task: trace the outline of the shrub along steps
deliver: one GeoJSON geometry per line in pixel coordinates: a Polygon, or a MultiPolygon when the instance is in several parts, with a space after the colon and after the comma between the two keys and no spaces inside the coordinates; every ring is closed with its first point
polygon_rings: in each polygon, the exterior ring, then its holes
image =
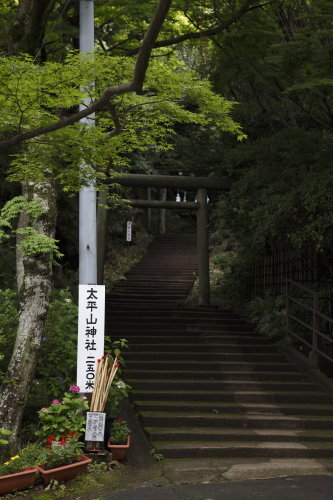
{"type": "Polygon", "coordinates": [[[274,346],[252,329],[249,324],[232,312],[206,307],[190,309],[176,307],[176,301],[187,296],[194,282],[195,252],[195,240],[193,236],[180,235],[179,237],[160,237],[149,246],[147,254],[127,276],[127,281],[119,283],[107,298],[106,330],[113,340],[128,338],[131,349],[124,353],[126,364],[125,379],[133,388],[132,396],[145,431],[156,451],[168,458],[292,458],[333,458],[333,408],[331,396],[323,392],[291,363],[287,362],[274,346]]]}

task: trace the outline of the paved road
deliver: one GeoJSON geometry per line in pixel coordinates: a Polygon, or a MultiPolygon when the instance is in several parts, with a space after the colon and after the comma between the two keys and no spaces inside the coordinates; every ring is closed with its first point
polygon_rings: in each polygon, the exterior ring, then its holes
{"type": "Polygon", "coordinates": [[[171,485],[164,487],[160,487],[152,485],[146,485],[135,490],[115,493],[108,497],[107,500],[329,500],[333,499],[333,477],[329,476],[316,476],[302,476],[277,479],[260,480],[228,483],[195,484],[181,485],[171,485]]]}

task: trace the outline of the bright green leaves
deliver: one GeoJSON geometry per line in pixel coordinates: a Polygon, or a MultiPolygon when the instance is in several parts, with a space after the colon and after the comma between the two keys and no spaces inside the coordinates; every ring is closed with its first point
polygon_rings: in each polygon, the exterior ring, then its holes
{"type": "MultiPolygon", "coordinates": [[[[25,255],[35,255],[41,253],[52,253],[56,258],[60,258],[64,255],[59,252],[57,245],[57,241],[58,241],[43,234],[39,234],[34,228],[30,226],[13,230],[11,221],[19,216],[22,210],[23,210],[33,218],[31,219],[37,219],[45,213],[45,210],[42,206],[40,200],[34,200],[28,201],[24,196],[18,196],[7,202],[0,212],[0,228],[3,227],[10,229],[15,234],[20,234],[24,237],[18,246],[22,250],[25,255]]],[[[10,233],[6,233],[3,229],[0,229],[0,240],[7,239],[10,237],[10,233]]]]}
{"type": "MultiPolygon", "coordinates": [[[[103,180],[103,172],[111,156],[114,171],[124,171],[129,163],[128,154],[137,150],[145,150],[156,143],[161,150],[171,148],[167,140],[173,132],[173,127],[176,122],[203,124],[210,124],[236,135],[240,139],[245,137],[239,125],[234,122],[229,115],[234,104],[213,93],[208,82],[199,81],[176,60],[172,59],[166,65],[159,60],[153,60],[147,73],[143,95],[137,95],[133,92],[114,96],[110,102],[114,114],[106,106],[96,113],[93,126],[77,123],[48,134],[41,134],[29,141],[29,145],[21,150],[12,161],[9,180],[23,182],[40,182],[51,174],[69,191],[76,191],[82,187],[103,180]]],[[[88,96],[94,99],[98,98],[106,88],[131,81],[133,74],[134,62],[127,58],[111,57],[104,54],[95,54],[94,59],[70,54],[65,64],[49,62],[40,67],[32,64],[31,59],[11,58],[0,60],[0,101],[5,118],[0,125],[0,133],[4,136],[13,135],[56,122],[73,113],[78,105],[88,96]]]]}
{"type": "Polygon", "coordinates": [[[52,253],[56,258],[60,258],[64,255],[58,251],[57,242],[59,241],[42,234],[38,234],[32,227],[27,227],[16,230],[16,234],[20,234],[24,236],[23,241],[17,246],[22,250],[25,255],[35,255],[41,253],[52,253]]]}

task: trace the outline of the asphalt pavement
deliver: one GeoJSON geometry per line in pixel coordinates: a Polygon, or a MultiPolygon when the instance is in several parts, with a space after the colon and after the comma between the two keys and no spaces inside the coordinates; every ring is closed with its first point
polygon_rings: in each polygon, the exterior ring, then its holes
{"type": "Polygon", "coordinates": [[[309,476],[299,476],[276,479],[254,480],[228,483],[192,484],[157,486],[150,484],[144,485],[134,490],[128,490],[112,494],[105,499],[108,500],[329,500],[333,499],[333,476],[307,475],[309,476]]]}

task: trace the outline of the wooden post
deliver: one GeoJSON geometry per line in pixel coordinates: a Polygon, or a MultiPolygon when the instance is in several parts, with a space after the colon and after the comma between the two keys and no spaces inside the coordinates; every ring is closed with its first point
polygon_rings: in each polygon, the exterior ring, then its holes
{"type": "Polygon", "coordinates": [[[197,213],[197,240],[198,262],[199,297],[199,306],[210,305],[210,292],[209,269],[209,255],[208,234],[207,223],[208,225],[207,210],[207,191],[204,187],[197,190],[197,199],[200,206],[197,213]]]}
{"type": "MultiPolygon", "coordinates": [[[[152,230],[151,221],[151,208],[147,208],[147,230],[150,234],[152,230]]],[[[149,186],[147,189],[147,200],[150,201],[151,199],[151,189],[149,186]]]]}
{"type": "MultiPolygon", "coordinates": [[[[165,234],[166,226],[166,210],[165,208],[161,208],[159,212],[159,234],[165,234]]],[[[167,189],[165,188],[161,188],[159,192],[159,197],[160,201],[166,201],[167,195],[167,189]]]]}

